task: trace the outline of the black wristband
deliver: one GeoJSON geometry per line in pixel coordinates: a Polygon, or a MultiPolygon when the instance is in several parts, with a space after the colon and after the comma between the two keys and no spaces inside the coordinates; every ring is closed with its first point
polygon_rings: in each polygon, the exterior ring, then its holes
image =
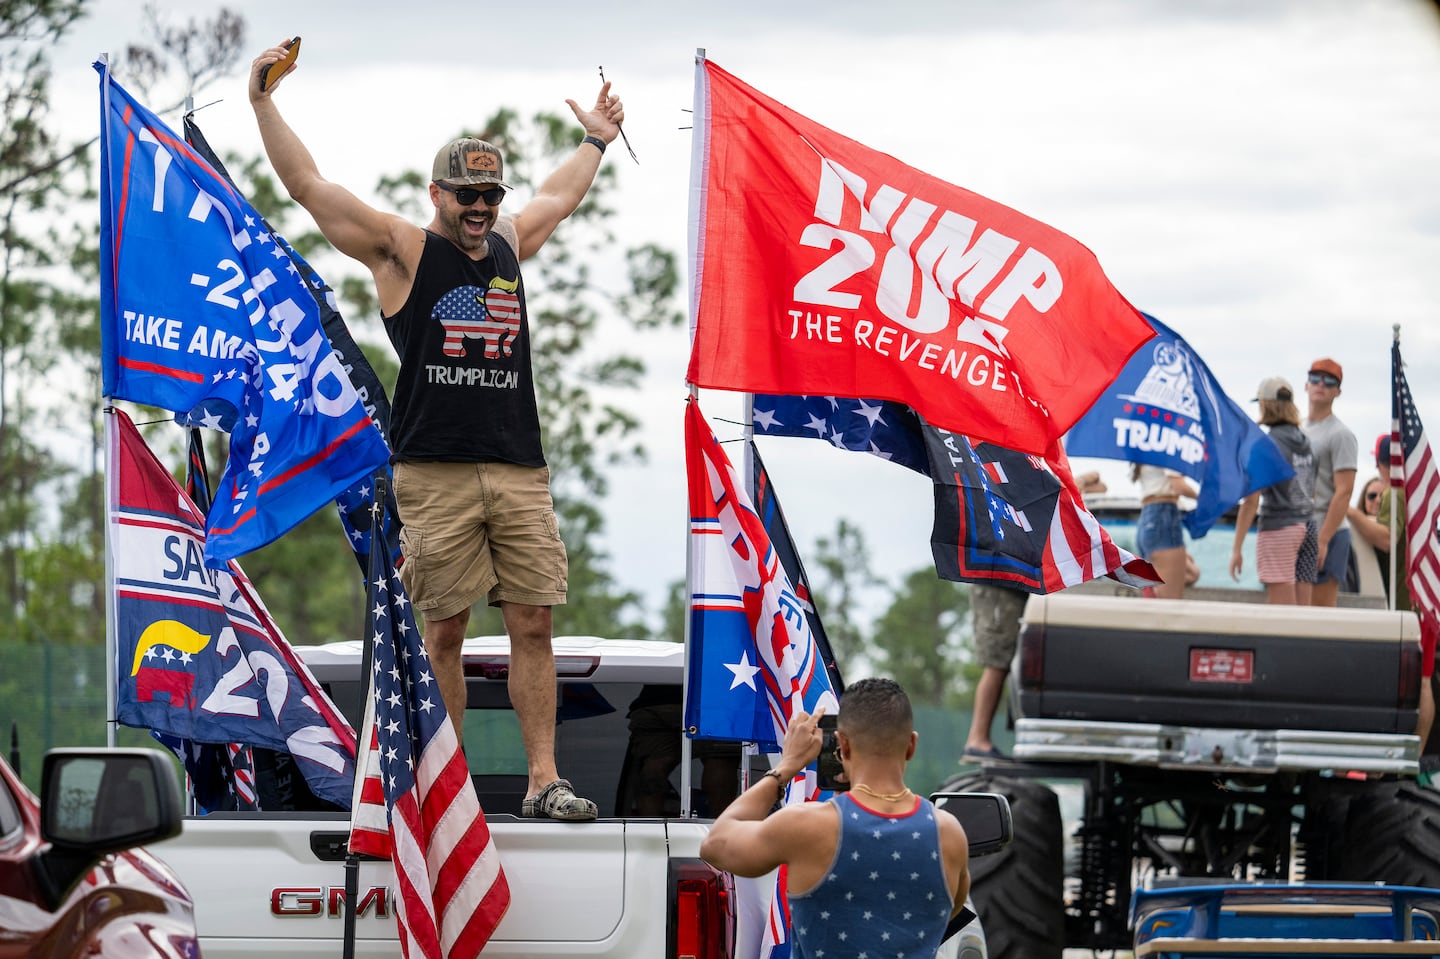
{"type": "Polygon", "coordinates": [[[588,143],[593,145],[598,148],[603,155],[606,149],[607,144],[598,137],[591,135],[587,135],[581,140],[582,145],[588,143]]]}

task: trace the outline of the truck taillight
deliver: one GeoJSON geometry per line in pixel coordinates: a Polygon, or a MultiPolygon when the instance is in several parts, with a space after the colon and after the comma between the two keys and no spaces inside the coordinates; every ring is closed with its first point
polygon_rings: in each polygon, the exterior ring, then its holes
{"type": "Polygon", "coordinates": [[[1402,649],[1399,659],[1399,669],[1397,699],[1397,706],[1401,709],[1418,709],[1420,684],[1425,681],[1421,676],[1421,646],[1417,643],[1406,643],[1402,649]]]}
{"type": "Polygon", "coordinates": [[[731,877],[699,859],[677,859],[670,863],[669,952],[670,959],[731,959],[733,952],[734,923],[733,918],[733,887],[731,877]]]}
{"type": "Polygon", "coordinates": [[[1020,685],[1025,688],[1041,688],[1043,683],[1045,632],[1043,624],[1023,624],[1019,640],[1019,675],[1020,685]]]}

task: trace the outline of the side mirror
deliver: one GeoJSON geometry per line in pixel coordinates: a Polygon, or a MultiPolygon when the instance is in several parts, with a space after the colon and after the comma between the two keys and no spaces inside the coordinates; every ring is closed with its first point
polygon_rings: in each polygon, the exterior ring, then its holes
{"type": "Polygon", "coordinates": [[[1002,795],[994,793],[956,793],[938,792],[929,797],[937,807],[948,811],[958,819],[965,830],[969,845],[969,855],[973,858],[999,852],[1007,846],[1013,837],[1013,824],[1008,800],[1002,795]]]}
{"type": "Polygon", "coordinates": [[[183,814],[181,790],[173,759],[153,749],[53,749],[44,757],[41,788],[41,837],[52,845],[36,859],[36,867],[50,910],[58,907],[75,883],[105,855],[179,835],[183,814]]]}

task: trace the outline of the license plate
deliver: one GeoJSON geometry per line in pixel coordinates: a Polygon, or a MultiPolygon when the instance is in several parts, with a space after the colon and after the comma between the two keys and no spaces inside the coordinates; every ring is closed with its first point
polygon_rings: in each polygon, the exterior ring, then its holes
{"type": "Polygon", "coordinates": [[[1254,653],[1248,650],[1205,649],[1191,649],[1190,655],[1189,677],[1191,681],[1206,682],[1252,683],[1254,675],[1253,667],[1254,653]]]}

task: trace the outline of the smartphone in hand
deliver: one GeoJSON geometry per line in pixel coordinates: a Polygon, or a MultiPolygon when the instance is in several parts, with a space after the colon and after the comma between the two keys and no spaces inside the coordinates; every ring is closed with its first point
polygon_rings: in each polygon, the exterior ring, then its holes
{"type": "Polygon", "coordinates": [[[271,64],[267,65],[260,79],[260,89],[263,91],[269,88],[272,78],[278,80],[296,61],[300,48],[301,38],[297,36],[285,44],[287,52],[283,58],[271,64]]]}

